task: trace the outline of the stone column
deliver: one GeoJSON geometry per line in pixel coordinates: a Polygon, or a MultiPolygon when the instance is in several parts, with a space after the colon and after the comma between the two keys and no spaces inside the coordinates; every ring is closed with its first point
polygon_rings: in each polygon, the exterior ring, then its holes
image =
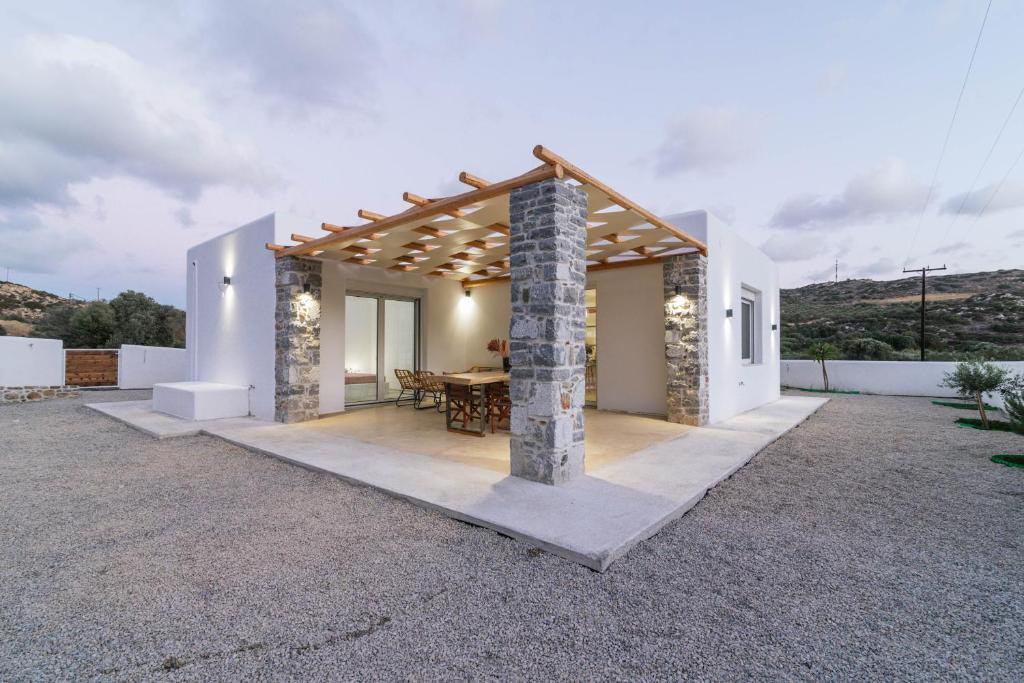
{"type": "Polygon", "coordinates": [[[318,261],[292,257],[276,258],[275,363],[275,420],[289,423],[319,418],[321,279],[322,264],[318,261]],[[310,291],[304,291],[307,284],[310,291]]]}
{"type": "Polygon", "coordinates": [[[667,419],[671,422],[700,426],[707,424],[709,417],[708,339],[707,332],[707,258],[697,253],[669,257],[663,263],[663,275],[665,307],[665,350],[667,369],[667,419]]]}
{"type": "Polygon", "coordinates": [[[584,473],[585,329],[586,240],[587,198],[584,191],[561,180],[551,179],[513,190],[509,197],[512,318],[510,326],[511,396],[511,474],[546,484],[563,484],[584,473]]]}

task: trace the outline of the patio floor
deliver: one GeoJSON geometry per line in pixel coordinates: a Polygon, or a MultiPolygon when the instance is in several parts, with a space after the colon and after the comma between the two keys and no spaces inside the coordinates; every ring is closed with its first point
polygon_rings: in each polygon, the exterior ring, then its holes
{"type": "Polygon", "coordinates": [[[482,439],[445,432],[440,416],[424,411],[408,420],[431,420],[432,428],[413,437],[412,432],[394,437],[402,443],[367,439],[378,432],[382,422],[399,424],[391,407],[360,411],[306,423],[287,425],[246,418],[190,423],[153,412],[149,401],[89,404],[89,407],[160,437],[205,433],[262,453],[372,487],[457,518],[517,538],[599,571],[698,503],[708,490],[740,468],[758,452],[818,410],[828,399],[789,396],[710,427],[679,428],[654,419],[588,411],[588,450],[593,439],[596,455],[585,476],[565,486],[553,487],[507,475],[507,439],[489,435],[482,439]],[[457,453],[444,451],[449,438],[459,439],[457,453]],[[612,445],[595,443],[602,432],[612,445]],[[627,452],[632,438],[638,439],[634,452],[627,452]],[[465,449],[481,449],[481,453],[460,452],[465,449]],[[499,468],[499,451],[506,464],[499,468]]]}
{"type": "MultiPolygon", "coordinates": [[[[410,406],[397,407],[389,405],[355,409],[309,423],[310,429],[391,448],[410,451],[507,474],[510,470],[510,432],[498,429],[493,435],[488,428],[484,438],[449,432],[444,427],[444,416],[433,409],[415,410],[410,406]]],[[[585,410],[587,471],[591,471],[665,440],[677,437],[692,428],[657,418],[589,409],[585,410]]]]}

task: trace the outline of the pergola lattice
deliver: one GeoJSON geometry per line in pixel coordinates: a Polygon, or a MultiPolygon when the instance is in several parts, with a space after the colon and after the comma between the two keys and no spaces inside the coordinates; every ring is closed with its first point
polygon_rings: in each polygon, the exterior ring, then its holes
{"type": "Polygon", "coordinates": [[[402,198],[414,206],[398,214],[387,216],[360,209],[358,216],[371,222],[348,228],[323,222],[321,229],[330,234],[318,238],[292,233],[293,246],[266,244],[278,256],[308,256],[462,281],[465,288],[505,281],[509,278],[509,193],[516,188],[555,177],[575,180],[588,195],[587,270],[591,271],[655,263],[668,256],[697,251],[707,255],[705,243],[666,222],[539,144],[533,154],[545,163],[527,173],[493,184],[463,171],[458,179],[475,189],[447,198],[427,199],[406,191],[402,198]]]}

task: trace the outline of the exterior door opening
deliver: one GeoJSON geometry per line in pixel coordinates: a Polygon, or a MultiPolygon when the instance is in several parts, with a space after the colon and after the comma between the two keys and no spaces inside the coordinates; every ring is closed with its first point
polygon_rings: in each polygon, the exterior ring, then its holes
{"type": "Polygon", "coordinates": [[[394,370],[403,369],[414,371],[419,369],[419,300],[388,295],[355,293],[346,295],[345,325],[345,405],[377,403],[396,399],[402,390],[394,370]]]}

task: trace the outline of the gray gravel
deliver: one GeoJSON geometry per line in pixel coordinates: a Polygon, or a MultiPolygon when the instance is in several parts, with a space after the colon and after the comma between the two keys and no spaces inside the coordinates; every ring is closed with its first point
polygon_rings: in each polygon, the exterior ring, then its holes
{"type": "Polygon", "coordinates": [[[1024,472],[988,462],[990,453],[1024,451],[1024,437],[952,427],[960,411],[932,406],[927,399],[840,396],[717,488],[688,515],[638,547],[603,575],[383,495],[200,436],[159,442],[81,407],[83,402],[139,397],[123,392],[41,404],[0,407],[0,679],[184,680],[189,679],[674,679],[1024,679],[1024,616],[1022,544],[1024,472]]]}

